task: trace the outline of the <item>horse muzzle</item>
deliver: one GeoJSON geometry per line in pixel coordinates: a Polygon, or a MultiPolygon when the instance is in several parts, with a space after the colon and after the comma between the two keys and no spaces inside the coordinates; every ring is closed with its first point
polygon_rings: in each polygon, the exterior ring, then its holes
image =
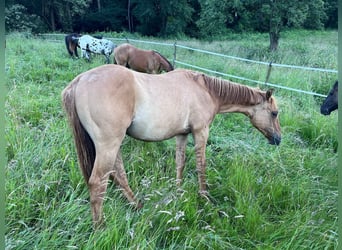
{"type": "Polygon", "coordinates": [[[280,144],[281,140],[281,136],[275,133],[270,137],[268,139],[270,144],[272,145],[276,145],[278,146],[280,144]]]}
{"type": "Polygon", "coordinates": [[[320,112],[321,110],[321,114],[326,115],[330,115],[331,111],[327,108],[321,108],[320,112]]]}

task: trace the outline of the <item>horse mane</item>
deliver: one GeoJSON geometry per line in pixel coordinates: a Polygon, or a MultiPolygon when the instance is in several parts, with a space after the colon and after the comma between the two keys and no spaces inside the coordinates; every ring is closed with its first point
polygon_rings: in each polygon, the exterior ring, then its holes
{"type": "Polygon", "coordinates": [[[161,54],[157,51],[153,50],[153,51],[159,55],[163,60],[165,60],[171,69],[171,70],[175,70],[174,69],[171,63],[161,54]]]}
{"type": "Polygon", "coordinates": [[[250,87],[236,83],[230,81],[208,76],[203,74],[204,83],[208,90],[210,94],[217,96],[221,100],[226,103],[246,105],[254,105],[258,104],[262,102],[266,99],[266,94],[259,89],[250,87]]]}

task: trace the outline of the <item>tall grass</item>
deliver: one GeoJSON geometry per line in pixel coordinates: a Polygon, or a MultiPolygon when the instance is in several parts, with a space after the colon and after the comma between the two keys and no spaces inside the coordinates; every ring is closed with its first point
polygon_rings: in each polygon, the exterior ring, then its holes
{"type": "MultiPolygon", "coordinates": [[[[122,146],[125,165],[131,187],[145,206],[139,211],[133,210],[113,183],[109,185],[104,206],[106,226],[96,232],[92,228],[88,191],[80,172],[71,135],[61,105],[60,92],[77,74],[104,63],[104,57],[98,56],[90,63],[69,58],[62,41],[51,42],[17,34],[7,35],[6,69],[8,92],[5,113],[8,163],[6,169],[6,249],[337,249],[337,241],[337,114],[326,117],[318,113],[322,98],[281,90],[275,92],[281,112],[280,121],[282,126],[283,140],[279,147],[270,146],[260,133],[250,125],[247,118],[239,114],[218,115],[213,122],[207,147],[207,179],[212,202],[201,199],[197,194],[198,189],[193,140],[188,143],[186,168],[184,172],[184,182],[179,190],[175,184],[175,143],[173,139],[157,143],[147,143],[126,138],[122,146]]],[[[184,44],[195,47],[242,57],[288,64],[332,68],[337,68],[337,31],[317,32],[295,31],[284,33],[277,53],[267,53],[268,37],[263,34],[252,34],[228,38],[224,41],[205,42],[187,39],[184,44]]],[[[325,94],[333,83],[336,75],[292,70],[273,69],[270,81],[325,94]]],[[[256,79],[264,79],[267,70],[259,66],[224,60],[183,50],[178,50],[179,60],[186,60],[196,65],[256,79]]],[[[172,59],[173,48],[161,47],[157,49],[172,59]]]]}

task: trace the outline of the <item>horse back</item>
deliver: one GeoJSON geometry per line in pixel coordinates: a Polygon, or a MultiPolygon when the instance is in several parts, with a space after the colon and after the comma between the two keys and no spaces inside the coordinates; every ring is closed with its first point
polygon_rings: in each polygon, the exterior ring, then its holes
{"type": "Polygon", "coordinates": [[[143,74],[136,72],[133,73],[136,85],[136,101],[135,118],[133,122],[134,129],[130,128],[130,135],[138,139],[149,140],[157,140],[170,138],[178,134],[187,134],[202,127],[211,122],[217,111],[217,103],[215,103],[206,89],[205,90],[203,79],[200,74],[194,74],[190,71],[182,70],[178,70],[160,74],[143,74]],[[148,132],[155,135],[149,137],[148,132]],[[146,137],[138,137],[139,135],[146,137]]]}

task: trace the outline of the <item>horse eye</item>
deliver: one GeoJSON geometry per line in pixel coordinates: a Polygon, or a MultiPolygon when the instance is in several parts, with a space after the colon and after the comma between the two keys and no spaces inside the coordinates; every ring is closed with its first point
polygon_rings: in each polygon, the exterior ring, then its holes
{"type": "Polygon", "coordinates": [[[278,111],[272,111],[271,113],[272,117],[276,118],[278,115],[278,111]]]}

